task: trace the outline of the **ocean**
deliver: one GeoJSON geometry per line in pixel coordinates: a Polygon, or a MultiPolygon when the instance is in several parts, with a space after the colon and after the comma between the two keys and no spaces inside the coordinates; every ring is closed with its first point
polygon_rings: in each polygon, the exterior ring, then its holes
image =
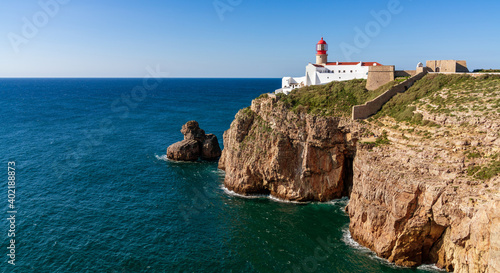
{"type": "Polygon", "coordinates": [[[0,272],[436,272],[435,267],[428,265],[413,269],[394,266],[351,240],[348,230],[349,219],[344,210],[347,198],[330,202],[300,204],[283,202],[263,196],[245,198],[223,189],[224,173],[218,170],[216,162],[177,163],[165,159],[166,149],[170,144],[182,140],[181,126],[189,120],[197,120],[204,131],[217,135],[222,148],[222,137],[239,109],[249,106],[252,98],[280,87],[281,79],[164,79],[159,82],[150,81],[145,85],[144,79],[0,79],[0,115],[2,123],[0,130],[0,168],[4,182],[0,188],[2,215],[0,222],[0,272]],[[15,194],[8,196],[8,177],[15,177],[15,194]],[[8,176],[9,162],[14,162],[15,174],[8,176]]]}

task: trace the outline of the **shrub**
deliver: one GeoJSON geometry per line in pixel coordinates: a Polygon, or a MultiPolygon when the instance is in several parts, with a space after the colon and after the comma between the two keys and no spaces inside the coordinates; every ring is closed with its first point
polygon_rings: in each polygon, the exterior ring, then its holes
{"type": "Polygon", "coordinates": [[[268,93],[263,93],[265,94],[261,94],[258,98],[257,96],[257,99],[268,98],[268,96],[269,98],[268,93]]]}
{"type": "Polygon", "coordinates": [[[290,107],[293,111],[298,112],[306,111],[309,113],[319,115],[350,116],[351,112],[351,107],[365,102],[367,96],[370,91],[365,89],[366,80],[350,80],[352,81],[332,82],[326,85],[312,86],[305,87],[293,90],[288,96],[280,96],[279,100],[283,102],[285,106],[290,107]]]}
{"type": "MultiPolygon", "coordinates": [[[[453,75],[433,74],[429,74],[418,81],[404,93],[400,93],[396,95],[384,105],[376,116],[378,117],[386,115],[394,118],[398,121],[422,122],[421,116],[414,116],[415,107],[410,105],[419,99],[426,97],[446,87],[452,87],[458,84],[468,81],[474,81],[475,79],[467,75],[453,75]]],[[[443,104],[442,98],[438,98],[436,102],[438,104],[443,104]]]]}
{"type": "Polygon", "coordinates": [[[378,145],[390,144],[390,141],[387,136],[387,132],[384,130],[381,136],[380,136],[376,139],[375,143],[378,147],[378,145]]]}
{"type": "Polygon", "coordinates": [[[488,165],[488,166],[483,168],[478,172],[475,175],[476,178],[484,180],[487,180],[499,174],[500,174],[500,161],[493,161],[493,162],[488,165]]]}

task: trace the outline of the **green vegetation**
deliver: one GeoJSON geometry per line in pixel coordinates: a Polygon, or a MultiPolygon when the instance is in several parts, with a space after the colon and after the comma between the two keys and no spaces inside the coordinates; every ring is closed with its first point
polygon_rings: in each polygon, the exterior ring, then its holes
{"type": "MultiPolygon", "coordinates": [[[[477,111],[485,111],[486,107],[478,101],[483,96],[487,101],[487,96],[495,92],[500,84],[500,76],[494,75],[482,75],[476,78],[466,75],[459,74],[455,75],[429,74],[417,82],[409,89],[404,93],[398,94],[385,104],[375,117],[389,116],[399,121],[404,121],[419,125],[430,126],[438,126],[434,123],[423,119],[421,114],[415,113],[417,101],[424,98],[426,102],[420,101],[419,105],[423,106],[425,110],[436,113],[444,113],[453,116],[452,111],[459,112],[469,112],[469,107],[465,104],[472,103],[477,111]]],[[[490,104],[498,104],[493,99],[490,104]]]]}
{"type": "Polygon", "coordinates": [[[269,97],[268,93],[264,93],[262,94],[258,97],[257,98],[257,99],[268,98],[269,97]]]}
{"type": "Polygon", "coordinates": [[[482,154],[478,151],[474,149],[475,150],[466,152],[466,157],[469,159],[479,158],[482,157],[482,154]]]}
{"type": "Polygon", "coordinates": [[[390,141],[387,136],[387,132],[384,130],[381,136],[377,137],[376,142],[375,141],[376,146],[387,144],[390,144],[390,141]]]}
{"type": "Polygon", "coordinates": [[[304,112],[316,115],[329,116],[349,117],[351,114],[352,106],[362,104],[376,97],[385,91],[396,82],[391,82],[374,91],[370,91],[365,88],[366,84],[366,80],[349,80],[351,81],[334,82],[324,85],[304,87],[293,91],[288,95],[278,95],[279,100],[289,106],[295,112],[304,112]]]}
{"type": "Polygon", "coordinates": [[[425,77],[418,81],[409,89],[404,93],[398,94],[385,104],[376,116],[382,116],[387,115],[392,117],[399,121],[411,121],[414,115],[413,111],[415,111],[416,107],[410,105],[415,101],[435,92],[440,90],[446,86],[455,84],[465,80],[469,76],[457,75],[450,75],[435,74],[431,75],[426,75],[425,77]]]}
{"type": "MultiPolygon", "coordinates": [[[[388,138],[387,131],[384,130],[380,136],[376,138],[375,142],[363,142],[363,144],[369,145],[371,148],[380,146],[381,145],[388,145],[390,144],[390,140],[388,138]]],[[[374,134],[369,131],[365,132],[364,136],[369,136],[374,134]]]]}
{"type": "Polygon", "coordinates": [[[247,107],[241,110],[241,112],[247,116],[251,116],[255,114],[251,109],[250,107],[251,106],[247,107]]]}
{"type": "MultiPolygon", "coordinates": [[[[447,75],[441,74],[428,74],[403,93],[398,94],[385,104],[372,120],[384,116],[391,116],[399,122],[404,121],[418,125],[440,127],[436,123],[423,119],[422,115],[415,112],[417,106],[430,113],[441,113],[453,117],[457,117],[458,113],[469,113],[478,117],[483,113],[476,113],[488,111],[500,112],[500,99],[496,98],[500,84],[500,76],[487,74],[475,77],[464,74],[447,75]]],[[[353,105],[360,105],[375,98],[392,87],[398,84],[407,78],[401,77],[373,91],[365,89],[366,80],[356,80],[337,82],[332,82],[326,85],[312,86],[305,87],[294,90],[288,95],[278,94],[278,99],[296,113],[307,113],[315,115],[350,117],[353,105]]],[[[263,94],[258,98],[266,98],[268,94],[263,94]]]]}
{"type": "Polygon", "coordinates": [[[269,123],[265,121],[261,116],[255,115],[254,117],[253,124],[250,128],[250,131],[244,137],[240,143],[240,150],[248,153],[257,158],[263,155],[267,155],[267,150],[263,149],[258,145],[252,145],[252,143],[266,139],[268,140],[276,136],[269,123]]]}
{"type": "Polygon", "coordinates": [[[499,174],[500,174],[500,161],[496,160],[492,161],[488,165],[483,167],[479,166],[472,166],[468,168],[467,172],[469,176],[472,176],[478,179],[483,180],[487,180],[499,174]]]}
{"type": "Polygon", "coordinates": [[[477,73],[499,73],[500,71],[500,69],[476,69],[472,72],[477,73]]]}

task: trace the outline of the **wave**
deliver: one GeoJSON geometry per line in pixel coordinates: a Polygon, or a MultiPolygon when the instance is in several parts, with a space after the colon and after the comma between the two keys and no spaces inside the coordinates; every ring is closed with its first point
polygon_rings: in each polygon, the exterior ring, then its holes
{"type": "Polygon", "coordinates": [[[432,272],[446,272],[446,270],[444,269],[439,268],[434,264],[424,264],[419,266],[418,265],[417,269],[432,272]]]}
{"type": "MultiPolygon", "coordinates": [[[[336,199],[325,202],[313,201],[295,201],[282,199],[277,197],[270,194],[258,194],[246,195],[240,194],[228,189],[223,185],[219,187],[227,194],[233,196],[247,199],[251,199],[266,198],[273,201],[281,203],[304,204],[322,204],[339,205],[345,207],[349,201],[349,197],[343,197],[339,199],[336,199]]],[[[225,171],[219,170],[215,171],[216,172],[221,175],[225,175],[225,171]]]]}
{"type": "Polygon", "coordinates": [[[373,253],[371,250],[361,245],[353,239],[350,233],[349,228],[347,225],[346,227],[342,228],[342,236],[341,240],[347,245],[355,249],[360,250],[364,252],[369,252],[373,253]]]}
{"type": "Polygon", "coordinates": [[[217,168],[217,169],[212,170],[212,173],[214,173],[221,176],[225,176],[225,171],[222,170],[217,168]]]}
{"type": "Polygon", "coordinates": [[[228,189],[223,185],[220,186],[220,187],[226,194],[237,197],[248,199],[252,199],[267,198],[270,196],[268,195],[263,195],[265,194],[259,195],[246,195],[240,194],[228,189]]]}
{"type": "Polygon", "coordinates": [[[167,162],[170,161],[167,156],[168,155],[165,155],[159,156],[155,154],[155,156],[158,160],[167,161],[167,162]]]}
{"type": "Polygon", "coordinates": [[[198,163],[201,161],[178,161],[169,159],[166,155],[159,156],[155,154],[156,159],[167,162],[179,164],[187,164],[198,163]]]}
{"type": "Polygon", "coordinates": [[[310,201],[304,202],[294,201],[281,199],[277,197],[270,195],[269,194],[268,198],[273,201],[282,203],[286,203],[301,204],[307,204],[311,203],[310,201]]]}
{"type": "Polygon", "coordinates": [[[281,199],[272,195],[268,194],[260,194],[246,195],[240,194],[228,189],[223,185],[221,185],[221,189],[227,194],[233,196],[248,199],[263,199],[265,198],[271,200],[275,202],[284,203],[303,204],[307,204],[312,202],[305,202],[293,201],[281,199]]]}
{"type": "Polygon", "coordinates": [[[345,207],[348,203],[349,202],[349,198],[345,196],[339,199],[335,199],[330,201],[328,201],[324,203],[335,205],[340,205],[345,207]]]}

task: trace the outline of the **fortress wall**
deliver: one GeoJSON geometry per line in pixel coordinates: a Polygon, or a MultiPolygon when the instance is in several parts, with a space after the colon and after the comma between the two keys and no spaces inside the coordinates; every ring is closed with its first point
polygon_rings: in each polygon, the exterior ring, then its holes
{"type": "Polygon", "coordinates": [[[383,85],[393,80],[394,80],[395,68],[395,66],[370,66],[369,69],[366,88],[369,90],[374,90],[383,85]]]}
{"type": "Polygon", "coordinates": [[[459,60],[458,62],[457,60],[456,67],[456,72],[469,72],[468,68],[467,67],[466,61],[464,60],[459,60]]]}
{"type": "Polygon", "coordinates": [[[377,113],[387,101],[389,101],[392,97],[398,93],[402,93],[412,86],[415,81],[419,80],[428,73],[424,71],[391,88],[387,91],[380,95],[376,98],[372,100],[367,102],[363,105],[357,105],[353,107],[352,112],[352,119],[354,120],[359,119],[363,119],[367,118],[372,115],[377,113]]]}
{"type": "Polygon", "coordinates": [[[426,65],[430,71],[431,72],[469,72],[467,68],[467,65],[465,60],[432,60],[430,61],[426,61],[426,65]],[[439,67],[439,71],[435,70],[439,67]]]}
{"type": "Polygon", "coordinates": [[[397,77],[411,77],[417,75],[416,70],[396,70],[394,76],[397,77]]]}

